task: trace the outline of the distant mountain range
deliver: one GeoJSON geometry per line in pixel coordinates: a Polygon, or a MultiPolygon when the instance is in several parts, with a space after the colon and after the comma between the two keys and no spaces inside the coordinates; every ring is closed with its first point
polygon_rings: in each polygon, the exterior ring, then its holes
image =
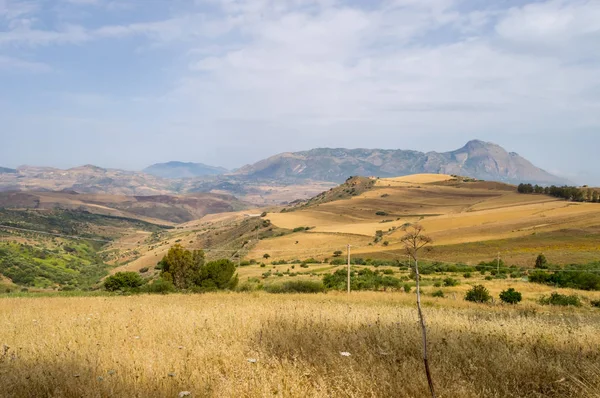
{"type": "Polygon", "coordinates": [[[433,152],[426,153],[408,150],[356,149],[336,149],[322,148],[301,152],[283,153],[241,168],[234,174],[252,179],[267,179],[292,182],[303,180],[313,180],[342,182],[350,176],[367,176],[390,177],[422,173],[434,173],[451,174],[510,183],[527,182],[541,184],[564,184],[569,182],[537,167],[516,153],[508,152],[498,145],[477,140],[473,140],[458,150],[443,153],[433,152]]]}
{"type": "Polygon", "coordinates": [[[189,163],[174,161],[171,162],[154,164],[144,169],[143,172],[158,177],[170,179],[178,179],[198,177],[220,175],[230,172],[226,168],[210,166],[200,163],[189,163]]]}
{"type": "Polygon", "coordinates": [[[64,190],[86,193],[136,196],[182,194],[193,192],[216,192],[250,198],[255,203],[274,203],[267,197],[275,192],[272,188],[295,185],[305,198],[324,185],[332,186],[344,181],[351,176],[393,177],[421,173],[438,173],[458,175],[486,180],[514,183],[524,182],[545,185],[562,185],[571,183],[535,166],[516,153],[508,152],[498,145],[474,139],[458,150],[443,153],[433,152],[426,153],[408,150],[356,149],[337,149],[323,148],[300,152],[279,154],[232,172],[222,168],[196,163],[172,162],[152,165],[141,172],[107,169],[89,165],[63,170],[53,168],[24,166],[17,169],[0,168],[0,191],[57,191],[64,190]]]}

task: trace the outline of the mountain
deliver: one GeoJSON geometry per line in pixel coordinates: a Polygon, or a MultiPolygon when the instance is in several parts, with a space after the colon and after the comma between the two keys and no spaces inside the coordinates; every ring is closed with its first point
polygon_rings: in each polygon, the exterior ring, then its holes
{"type": "Polygon", "coordinates": [[[9,174],[13,174],[17,173],[17,170],[3,167],[0,167],[0,174],[5,174],[3,173],[9,174]]]}
{"type": "Polygon", "coordinates": [[[200,163],[189,163],[174,161],[171,162],[154,164],[144,169],[143,172],[158,177],[170,179],[174,179],[193,178],[195,177],[221,175],[229,172],[226,168],[210,166],[200,163]]]}
{"type": "Polygon", "coordinates": [[[323,148],[300,152],[279,154],[251,165],[244,166],[233,174],[250,179],[285,181],[289,183],[308,180],[343,182],[350,176],[367,176],[390,177],[422,173],[454,174],[481,179],[513,183],[527,182],[541,184],[568,184],[566,180],[555,176],[535,166],[517,154],[509,152],[496,144],[474,140],[457,150],[443,153],[433,152],[426,153],[408,150],[402,150],[323,148]]]}

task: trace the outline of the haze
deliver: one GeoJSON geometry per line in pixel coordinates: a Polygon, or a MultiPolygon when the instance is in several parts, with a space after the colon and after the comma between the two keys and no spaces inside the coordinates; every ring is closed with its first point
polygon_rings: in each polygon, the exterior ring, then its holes
{"type": "Polygon", "coordinates": [[[596,155],[600,140],[600,1],[566,1],[384,0],[198,0],[194,1],[0,0],[0,166],[14,167],[23,164],[69,167],[90,163],[105,167],[140,169],[152,163],[171,160],[193,161],[233,168],[280,152],[322,147],[364,147],[446,151],[456,149],[472,138],[495,142],[527,158],[542,168],[581,183],[600,184],[596,155]]]}

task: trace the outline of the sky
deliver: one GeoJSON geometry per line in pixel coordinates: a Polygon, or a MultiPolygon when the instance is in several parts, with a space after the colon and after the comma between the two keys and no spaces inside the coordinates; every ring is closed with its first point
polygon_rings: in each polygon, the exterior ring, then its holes
{"type": "Polygon", "coordinates": [[[279,153],[322,147],[412,149],[424,151],[456,150],[472,139],[490,141],[518,153],[544,169],[581,183],[600,184],[600,168],[596,157],[600,144],[600,0],[552,0],[546,1],[500,0],[9,0],[0,0],[0,166],[15,167],[23,164],[67,168],[85,164],[139,170],[153,163],[174,160],[191,161],[233,168],[279,153]]]}

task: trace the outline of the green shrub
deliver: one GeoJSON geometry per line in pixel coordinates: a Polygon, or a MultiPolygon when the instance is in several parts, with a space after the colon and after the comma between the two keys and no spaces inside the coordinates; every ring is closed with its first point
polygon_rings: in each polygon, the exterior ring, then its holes
{"type": "Polygon", "coordinates": [[[261,263],[260,266],[261,268],[265,268],[266,266],[266,264],[265,263],[261,263]]]}
{"type": "Polygon", "coordinates": [[[467,272],[463,274],[463,277],[468,279],[469,278],[473,277],[471,276],[473,275],[469,272],[467,272]]]}
{"type": "Polygon", "coordinates": [[[104,282],[104,289],[108,291],[125,291],[137,288],[143,285],[144,282],[139,273],[135,272],[119,272],[115,274],[106,278],[104,282]]]}
{"type": "Polygon", "coordinates": [[[451,278],[445,278],[443,282],[445,287],[450,287],[459,285],[459,281],[455,279],[451,278]]]}
{"type": "Polygon", "coordinates": [[[445,297],[444,294],[445,293],[441,290],[437,290],[432,293],[432,297],[437,297],[441,298],[445,297]]]}
{"type": "Polygon", "coordinates": [[[140,273],[145,273],[149,271],[149,268],[148,267],[144,267],[140,269],[139,272],[140,273]]]}
{"type": "Polygon", "coordinates": [[[502,302],[510,304],[516,304],[522,301],[522,294],[514,289],[515,288],[510,288],[500,293],[500,298],[502,302]]]}
{"type": "Polygon", "coordinates": [[[482,285],[476,285],[471,288],[465,295],[465,300],[472,302],[481,303],[486,303],[491,300],[491,296],[487,288],[482,285]]]}
{"type": "Polygon", "coordinates": [[[581,301],[579,297],[575,295],[565,295],[554,292],[549,296],[544,296],[540,298],[539,302],[544,305],[567,306],[574,306],[578,307],[581,306],[581,301]]]}
{"type": "Polygon", "coordinates": [[[302,268],[309,268],[309,266],[307,264],[303,263],[299,266],[302,268]]]}
{"type": "Polygon", "coordinates": [[[409,284],[404,284],[403,287],[404,292],[406,293],[410,293],[410,292],[412,288],[409,284]]]}
{"type": "Polygon", "coordinates": [[[388,214],[387,212],[383,211],[377,211],[376,214],[378,216],[387,216],[388,214]]]}
{"type": "Polygon", "coordinates": [[[438,280],[434,282],[433,286],[438,288],[442,286],[442,282],[438,280]]]}
{"type": "Polygon", "coordinates": [[[493,277],[488,275],[488,276],[485,277],[486,282],[487,281],[489,281],[493,280],[493,277]]]}
{"type": "Polygon", "coordinates": [[[390,269],[385,269],[384,271],[383,269],[383,274],[388,275],[393,275],[394,273],[394,271],[390,269]]]}
{"type": "Polygon", "coordinates": [[[321,282],[307,281],[289,281],[282,284],[276,284],[265,286],[264,290],[270,293],[319,293],[325,291],[325,287],[321,282]]]}
{"type": "Polygon", "coordinates": [[[160,278],[149,284],[145,287],[144,291],[148,293],[159,294],[165,294],[173,292],[176,290],[172,282],[160,278]]]}

